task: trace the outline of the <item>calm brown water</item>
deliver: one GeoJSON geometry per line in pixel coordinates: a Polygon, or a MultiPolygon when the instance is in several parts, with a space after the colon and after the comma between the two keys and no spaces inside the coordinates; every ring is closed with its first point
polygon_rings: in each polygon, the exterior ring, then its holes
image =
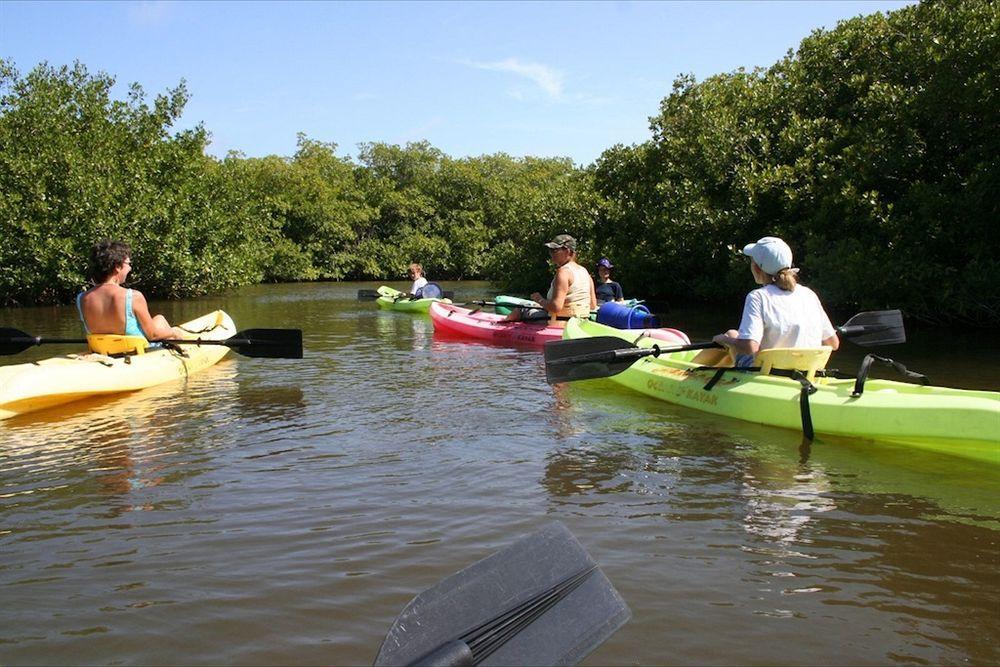
{"type": "MultiPolygon", "coordinates": [[[[307,355],[302,361],[249,359],[234,355],[191,379],[114,399],[93,400],[0,424],[0,664],[369,664],[394,617],[413,595],[554,519],[564,522],[599,563],[633,610],[633,619],[588,659],[587,664],[998,664],[1000,654],[1000,469],[863,441],[818,442],[803,453],[796,433],[719,419],[635,395],[604,379],[555,389],[545,384],[541,353],[435,339],[429,318],[380,311],[354,298],[361,284],[269,285],[229,296],[153,306],[179,322],[221,306],[241,327],[302,327],[307,355]]],[[[893,356],[942,384],[998,390],[1000,349],[938,331],[918,333],[893,356]]],[[[78,335],[73,308],[0,310],[0,324],[43,335],[78,335]]],[[[734,324],[716,313],[673,313],[669,322],[698,339],[734,324]]],[[[458,300],[487,296],[485,284],[455,284],[458,300]]],[[[56,347],[1,359],[9,364],[50,356],[56,347]]],[[[861,353],[845,350],[836,365],[849,369],[861,353]]]]}

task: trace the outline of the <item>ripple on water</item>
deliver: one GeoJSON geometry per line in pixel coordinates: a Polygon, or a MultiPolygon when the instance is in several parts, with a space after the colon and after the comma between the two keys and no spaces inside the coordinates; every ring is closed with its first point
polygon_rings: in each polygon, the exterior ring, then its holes
{"type": "MultiPolygon", "coordinates": [[[[856,441],[818,441],[807,448],[794,433],[722,419],[652,401],[604,380],[549,388],[539,352],[436,339],[429,319],[379,311],[356,299],[357,284],[266,286],[189,306],[227,308],[242,326],[302,326],[307,354],[301,361],[248,359],[236,355],[190,380],[3,423],[0,456],[0,589],[0,663],[159,662],[265,664],[369,664],[393,618],[416,593],[550,521],[563,520],[600,564],[633,609],[633,618],[588,664],[827,663],[997,663],[1000,659],[996,612],[1000,477],[980,467],[856,441]]],[[[483,297],[481,287],[458,298],[483,297]]]]}

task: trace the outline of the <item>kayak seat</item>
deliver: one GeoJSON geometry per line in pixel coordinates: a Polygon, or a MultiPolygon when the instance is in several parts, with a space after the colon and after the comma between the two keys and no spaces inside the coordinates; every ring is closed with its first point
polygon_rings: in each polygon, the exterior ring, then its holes
{"type": "Polygon", "coordinates": [[[144,354],[150,342],[143,336],[133,336],[117,334],[88,334],[87,339],[88,347],[92,352],[108,356],[127,354],[144,354]]]}
{"type": "Polygon", "coordinates": [[[429,282],[419,290],[415,296],[419,298],[435,298],[439,299],[443,297],[443,290],[437,283],[429,282]]]}
{"type": "Polygon", "coordinates": [[[815,379],[816,371],[824,369],[833,349],[827,345],[816,348],[774,348],[758,351],[754,362],[761,367],[761,373],[770,373],[772,369],[795,370],[805,373],[807,380],[811,382],[815,379]]]}

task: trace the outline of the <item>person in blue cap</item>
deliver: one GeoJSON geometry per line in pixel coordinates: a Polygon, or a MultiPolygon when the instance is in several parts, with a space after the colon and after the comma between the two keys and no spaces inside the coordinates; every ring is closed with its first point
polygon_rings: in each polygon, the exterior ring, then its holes
{"type": "Polygon", "coordinates": [[[614,266],[607,257],[602,257],[597,264],[597,268],[598,280],[596,281],[596,298],[599,304],[609,302],[624,303],[623,291],[621,285],[617,282],[611,279],[612,273],[614,266]]]}
{"type": "Polygon", "coordinates": [[[838,350],[839,338],[816,293],[797,281],[798,268],[792,268],[792,250],[781,238],[765,237],[744,247],[742,252],[751,259],[751,271],[757,284],[762,286],[747,294],[739,329],[716,335],[712,340],[723,346],[724,350],[713,349],[700,352],[692,361],[704,365],[718,365],[728,354],[736,367],[750,367],[758,351],[773,348],[815,348],[824,345],[838,350]]]}

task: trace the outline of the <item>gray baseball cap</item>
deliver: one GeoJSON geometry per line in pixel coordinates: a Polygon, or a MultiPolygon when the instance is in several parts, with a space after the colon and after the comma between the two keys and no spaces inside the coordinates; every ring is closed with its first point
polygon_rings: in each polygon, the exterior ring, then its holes
{"type": "Polygon", "coordinates": [[[565,248],[575,252],[576,250],[576,242],[575,238],[567,234],[559,234],[552,239],[552,241],[543,244],[550,249],[565,248]]]}

